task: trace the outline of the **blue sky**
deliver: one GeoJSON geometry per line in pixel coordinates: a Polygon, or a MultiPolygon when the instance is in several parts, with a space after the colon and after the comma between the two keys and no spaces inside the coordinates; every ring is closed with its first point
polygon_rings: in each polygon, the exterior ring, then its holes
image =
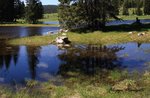
{"type": "MultiPolygon", "coordinates": [[[[58,0],[39,0],[41,1],[43,5],[58,5],[59,4],[58,0]]],[[[24,1],[26,0],[22,0],[20,1],[24,1]]]]}

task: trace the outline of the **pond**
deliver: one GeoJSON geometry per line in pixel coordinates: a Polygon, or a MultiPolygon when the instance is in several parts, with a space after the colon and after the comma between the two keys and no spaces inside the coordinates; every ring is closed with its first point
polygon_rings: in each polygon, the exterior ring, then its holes
{"type": "Polygon", "coordinates": [[[150,44],[142,43],[144,44],[132,43],[127,43],[123,44],[117,44],[104,46],[98,45],[73,45],[73,46],[69,48],[65,48],[58,46],[54,45],[42,46],[38,47],[16,46],[10,46],[4,45],[0,49],[0,83],[9,83],[9,84],[14,82],[17,83],[24,83],[26,79],[32,79],[42,81],[47,81],[53,79],[59,78],[63,79],[64,78],[66,73],[69,72],[78,72],[79,74],[83,74],[87,76],[90,75],[94,75],[102,69],[109,70],[116,70],[114,69],[122,70],[126,70],[130,72],[137,71],[141,73],[147,70],[149,70],[150,66],[150,44]]]}
{"type": "MultiPolygon", "coordinates": [[[[135,20],[112,20],[108,22],[107,21],[106,26],[117,25],[127,24],[131,24],[137,21],[135,20]]],[[[144,24],[150,23],[150,19],[140,19],[140,22],[144,24]]],[[[51,21],[47,22],[43,22],[43,24],[59,24],[59,22],[57,21],[51,21]]]]}
{"type": "Polygon", "coordinates": [[[4,26],[0,26],[0,37],[7,37],[5,38],[10,37],[12,38],[17,37],[22,37],[31,36],[38,35],[42,35],[46,34],[46,33],[51,31],[56,32],[61,28],[57,27],[28,27],[14,26],[6,26],[8,27],[4,26]]]}
{"type": "MultiPolygon", "coordinates": [[[[115,20],[113,20],[106,23],[107,26],[116,25],[129,24],[131,24],[137,21],[135,20],[117,20],[119,21],[115,20]]],[[[150,19],[141,19],[140,22],[144,24],[150,23],[150,19]]]]}

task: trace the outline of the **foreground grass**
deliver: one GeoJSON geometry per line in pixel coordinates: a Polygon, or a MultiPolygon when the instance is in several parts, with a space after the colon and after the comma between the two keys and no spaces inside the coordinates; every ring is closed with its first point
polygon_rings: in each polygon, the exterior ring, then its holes
{"type": "Polygon", "coordinates": [[[0,92],[0,98],[150,98],[150,93],[149,95],[150,87],[150,73],[146,72],[143,75],[143,76],[137,74],[131,75],[130,73],[130,75],[125,72],[120,73],[119,71],[112,71],[105,77],[100,77],[100,73],[93,77],[93,76],[80,75],[79,77],[79,74],[75,72],[76,73],[70,72],[68,72],[65,74],[72,77],[69,77],[64,80],[62,80],[64,84],[60,86],[58,86],[54,85],[55,81],[51,81],[42,83],[32,80],[28,80],[25,87],[19,87],[15,86],[15,90],[11,88],[4,86],[0,86],[1,91],[0,92]]]}
{"type": "MultiPolygon", "coordinates": [[[[67,33],[67,34],[69,38],[72,42],[72,43],[79,44],[103,44],[101,45],[108,44],[114,44],[121,43],[132,42],[145,43],[149,43],[150,41],[150,31],[146,31],[147,33],[147,34],[143,36],[140,36],[136,35],[140,32],[135,32],[135,33],[130,35],[130,34],[127,33],[129,32],[110,32],[94,31],[96,32],[86,33],[80,33],[80,34],[75,32],[71,32],[67,33]]],[[[23,45],[36,46],[47,45],[51,43],[58,35],[49,35],[45,36],[37,36],[22,38],[10,40],[6,43],[13,45],[23,45]]]]}

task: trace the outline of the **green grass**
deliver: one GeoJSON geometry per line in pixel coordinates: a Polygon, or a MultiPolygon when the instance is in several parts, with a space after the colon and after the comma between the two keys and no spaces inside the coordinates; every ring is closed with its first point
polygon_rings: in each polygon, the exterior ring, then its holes
{"type": "Polygon", "coordinates": [[[57,36],[32,36],[34,37],[30,37],[15,39],[11,40],[7,42],[8,44],[15,45],[23,45],[36,46],[47,45],[51,43],[52,43],[52,42],[55,38],[57,36]]]}
{"type": "Polygon", "coordinates": [[[56,13],[52,14],[44,14],[44,18],[42,19],[40,19],[40,21],[44,21],[42,22],[49,21],[58,21],[58,14],[56,13]]]}
{"type": "MultiPolygon", "coordinates": [[[[6,86],[0,86],[1,91],[0,92],[0,98],[150,98],[150,93],[149,95],[150,87],[150,83],[149,81],[150,73],[147,72],[146,71],[144,75],[137,79],[131,79],[135,77],[130,74],[128,77],[123,76],[125,75],[121,73],[121,77],[122,77],[126,77],[119,81],[107,80],[110,82],[108,82],[103,79],[99,78],[101,76],[97,75],[93,77],[94,76],[77,75],[73,77],[65,78],[65,80],[63,80],[64,84],[60,86],[58,86],[54,85],[54,81],[42,82],[36,82],[36,85],[32,80],[27,83],[28,85],[24,87],[17,87],[16,90],[6,86]],[[119,87],[123,90],[117,91],[113,90],[112,88],[116,85],[118,85],[119,83],[119,87]],[[134,88],[136,87],[139,88],[143,88],[140,90],[129,90],[134,88]],[[73,83],[71,78],[76,78],[74,82],[73,83]],[[126,88],[131,88],[129,89],[126,88]]],[[[106,80],[109,79],[109,75],[108,73],[108,77],[102,77],[106,79],[106,80]]],[[[113,73],[110,73],[110,77],[111,75],[113,73]]],[[[119,77],[120,77],[120,76],[118,73],[119,77]]]]}
{"type": "MultiPolygon", "coordinates": [[[[24,19],[18,19],[17,22],[4,23],[0,24],[0,26],[59,26],[57,25],[52,24],[46,25],[48,24],[42,24],[42,22],[53,21],[58,21],[58,14],[56,13],[52,13],[54,14],[44,14],[44,15],[43,19],[39,19],[39,23],[35,24],[30,24],[26,23],[24,19]]],[[[150,15],[141,15],[143,16],[132,15],[132,9],[129,10],[130,14],[131,13],[129,16],[121,15],[117,16],[124,20],[135,20],[137,16],[139,19],[150,19],[150,15]]]]}
{"type": "MultiPolygon", "coordinates": [[[[138,33],[137,32],[133,34],[129,35],[128,32],[110,32],[94,31],[96,32],[86,33],[79,33],[81,34],[74,32],[68,32],[67,34],[69,38],[72,42],[72,43],[79,44],[103,44],[101,45],[109,44],[113,44],[122,43],[131,42],[148,43],[150,42],[150,31],[147,31],[147,35],[143,36],[139,36],[136,34],[143,31],[138,31],[138,33]]],[[[13,45],[23,45],[36,46],[47,45],[51,43],[58,35],[51,35],[47,36],[37,36],[22,38],[10,40],[6,43],[13,45]]]]}
{"type": "Polygon", "coordinates": [[[48,26],[60,26],[56,24],[42,24],[42,22],[51,21],[58,21],[58,14],[56,13],[53,14],[44,14],[44,15],[43,19],[39,19],[39,22],[36,24],[30,24],[26,23],[24,19],[19,19],[15,22],[11,22],[1,23],[0,26],[28,26],[33,27],[37,26],[35,27],[48,26]]]}
{"type": "Polygon", "coordinates": [[[139,16],[135,15],[131,15],[127,16],[123,15],[119,15],[118,17],[124,20],[136,20],[136,16],[137,17],[140,19],[150,19],[150,15],[143,15],[139,16]]]}

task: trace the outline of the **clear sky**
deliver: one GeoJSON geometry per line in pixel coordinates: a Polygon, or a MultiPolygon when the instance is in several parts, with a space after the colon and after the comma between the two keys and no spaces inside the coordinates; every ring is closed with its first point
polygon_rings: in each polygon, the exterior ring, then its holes
{"type": "MultiPolygon", "coordinates": [[[[59,4],[58,0],[39,0],[41,1],[43,5],[58,5],[59,4]]],[[[25,0],[20,0],[23,1],[27,1],[25,0]]]]}

